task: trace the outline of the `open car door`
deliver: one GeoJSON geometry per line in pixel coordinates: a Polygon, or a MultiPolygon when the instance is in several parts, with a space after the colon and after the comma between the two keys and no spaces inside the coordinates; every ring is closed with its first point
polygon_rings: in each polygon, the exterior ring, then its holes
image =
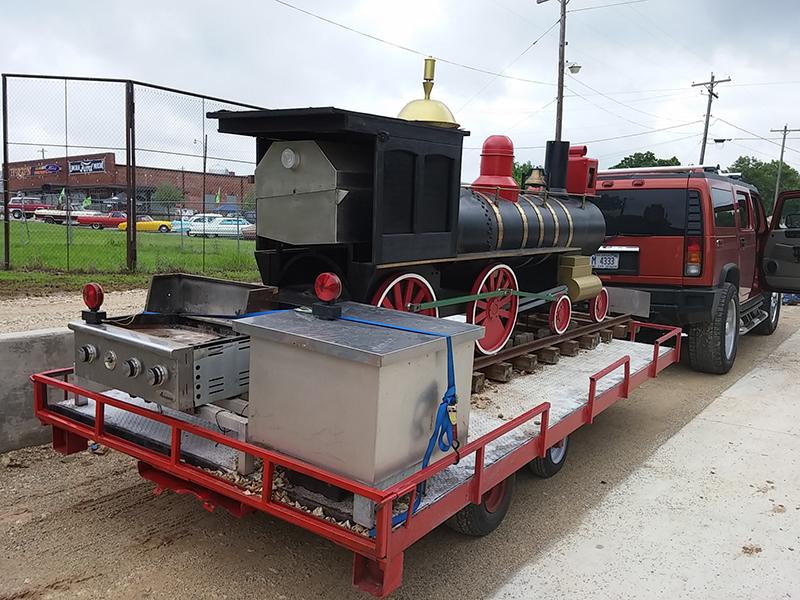
{"type": "Polygon", "coordinates": [[[762,271],[767,284],[772,291],[800,293],[800,190],[784,192],[778,197],[770,225],[770,229],[762,260],[762,271]]]}

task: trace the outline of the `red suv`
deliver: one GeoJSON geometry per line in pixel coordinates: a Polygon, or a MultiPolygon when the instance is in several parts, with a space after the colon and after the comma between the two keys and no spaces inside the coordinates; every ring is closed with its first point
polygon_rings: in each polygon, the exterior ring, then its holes
{"type": "MultiPolygon", "coordinates": [[[[756,188],[731,175],[726,175],[711,167],[665,167],[601,171],[598,175],[596,202],[606,217],[606,236],[604,244],[593,258],[595,271],[609,288],[612,304],[618,288],[627,288],[649,293],[649,318],[655,322],[683,327],[688,336],[688,356],[693,369],[713,373],[726,373],[734,363],[740,334],[752,331],[769,336],[777,327],[780,309],[780,290],[791,291],[790,282],[763,276],[769,267],[763,253],[772,234],[756,188]]],[[[620,291],[615,297],[625,298],[626,294],[620,291]]],[[[638,301],[648,295],[637,294],[638,301]]]]}

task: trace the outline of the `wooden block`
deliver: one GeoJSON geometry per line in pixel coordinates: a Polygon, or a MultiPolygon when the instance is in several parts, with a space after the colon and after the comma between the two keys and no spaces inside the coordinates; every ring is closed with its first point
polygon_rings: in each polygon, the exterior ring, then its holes
{"type": "Polygon", "coordinates": [[[526,343],[531,343],[535,341],[536,339],[536,335],[532,332],[527,332],[525,333],[526,339],[526,343]]]}
{"type": "Polygon", "coordinates": [[[483,391],[485,383],[485,377],[484,373],[480,372],[472,372],[472,385],[471,389],[472,393],[480,393],[483,391]]]}
{"type": "Polygon", "coordinates": [[[513,367],[518,370],[526,372],[532,372],[535,368],[538,362],[537,356],[533,354],[524,354],[511,360],[513,367]]]}
{"type": "Polygon", "coordinates": [[[513,344],[514,346],[518,346],[523,344],[527,342],[526,334],[522,333],[519,333],[513,336],[513,344]]]}
{"type": "Polygon", "coordinates": [[[612,330],[608,329],[604,329],[599,332],[601,342],[606,343],[610,343],[614,336],[612,330]]]}
{"type": "Polygon", "coordinates": [[[554,335],[549,328],[540,328],[535,332],[536,339],[541,339],[554,335]]]}
{"type": "Polygon", "coordinates": [[[594,333],[581,336],[578,340],[581,348],[586,349],[594,349],[599,345],[600,341],[600,333],[594,333]]]}
{"type": "Polygon", "coordinates": [[[536,356],[538,357],[538,361],[544,364],[555,364],[559,361],[560,355],[560,350],[555,347],[548,347],[539,350],[535,352],[536,356]]]}
{"type": "Polygon", "coordinates": [[[514,339],[512,335],[507,341],[502,350],[506,350],[512,348],[514,345],[514,339]]]}
{"type": "Polygon", "coordinates": [[[628,339],[630,330],[629,326],[625,325],[616,325],[613,329],[613,337],[619,339],[628,339]]]}
{"type": "Polygon", "coordinates": [[[488,379],[501,382],[506,382],[511,379],[513,368],[512,364],[507,362],[499,362],[501,363],[496,363],[485,368],[482,371],[488,379]]]}
{"type": "Polygon", "coordinates": [[[557,346],[561,354],[567,356],[575,356],[578,352],[580,348],[580,343],[576,340],[569,340],[562,342],[557,346]]]}

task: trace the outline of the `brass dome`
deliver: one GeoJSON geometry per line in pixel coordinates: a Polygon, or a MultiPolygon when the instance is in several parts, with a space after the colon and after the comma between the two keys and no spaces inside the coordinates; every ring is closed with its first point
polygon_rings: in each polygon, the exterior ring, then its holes
{"type": "Polygon", "coordinates": [[[411,101],[400,111],[398,118],[413,121],[421,122],[432,125],[449,128],[459,128],[452,113],[446,105],[439,101],[430,99],[430,94],[434,84],[435,59],[428,57],[425,61],[423,86],[425,94],[425,98],[411,101]]]}

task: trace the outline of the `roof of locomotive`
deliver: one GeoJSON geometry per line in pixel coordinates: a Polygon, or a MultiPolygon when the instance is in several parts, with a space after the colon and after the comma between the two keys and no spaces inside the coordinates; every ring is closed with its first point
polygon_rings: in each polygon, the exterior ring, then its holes
{"type": "Polygon", "coordinates": [[[207,113],[208,118],[218,119],[220,132],[251,136],[277,140],[299,140],[313,138],[343,139],[385,136],[432,142],[461,147],[464,137],[469,135],[468,131],[452,128],[445,128],[407,120],[345,110],[332,107],[230,111],[225,110],[207,113]]]}

